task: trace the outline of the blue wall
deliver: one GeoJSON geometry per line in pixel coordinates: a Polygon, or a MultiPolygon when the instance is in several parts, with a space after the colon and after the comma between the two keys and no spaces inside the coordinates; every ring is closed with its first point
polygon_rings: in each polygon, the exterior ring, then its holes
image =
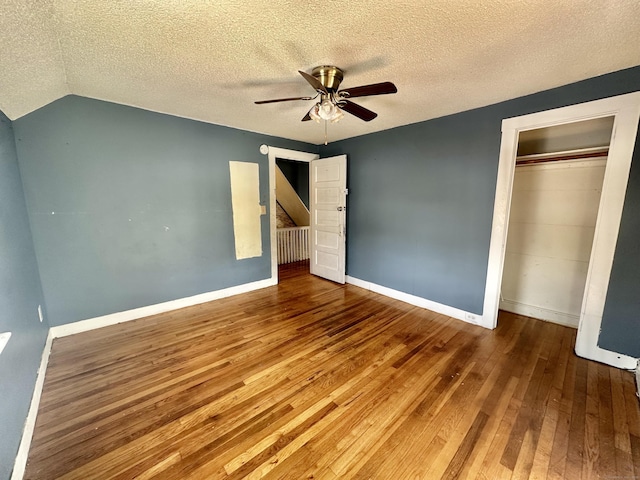
{"type": "Polygon", "coordinates": [[[260,164],[261,204],[269,206],[268,159],[258,151],[262,143],[299,150],[318,151],[315,146],[184,119],[76,96],[68,96],[14,122],[18,154],[34,241],[50,323],[57,325],[172,300],[268,278],[271,274],[270,255],[269,216],[262,216],[263,256],[254,259],[235,260],[228,161],[248,161],[260,164]]]}
{"type": "Polygon", "coordinates": [[[480,111],[473,111],[463,115],[451,116],[335,143],[321,150],[321,156],[348,153],[348,178],[347,273],[351,276],[481,315],[484,290],[501,125],[486,120],[480,111]]]}
{"type": "MultiPolygon", "coordinates": [[[[494,105],[420,123],[333,143],[319,148],[323,157],[344,153],[348,154],[349,176],[347,270],[349,275],[477,314],[482,314],[495,187],[503,119],[640,90],[640,67],[629,69],[494,105]]],[[[638,207],[640,203],[640,151],[636,147],[628,194],[603,323],[602,347],[640,358],[640,274],[638,207]]]]}
{"type": "Polygon", "coordinates": [[[611,276],[603,317],[599,346],[605,349],[630,355],[634,357],[640,357],[640,134],[636,140],[634,157],[625,199],[625,202],[611,276]]]}
{"type": "Polygon", "coordinates": [[[10,121],[0,112],[0,332],[12,331],[12,337],[0,357],[0,479],[8,479],[11,473],[34,388],[38,368],[40,364],[48,329],[48,323],[40,323],[37,312],[38,305],[44,306],[37,264],[31,236],[16,153],[13,130],[10,121]]]}

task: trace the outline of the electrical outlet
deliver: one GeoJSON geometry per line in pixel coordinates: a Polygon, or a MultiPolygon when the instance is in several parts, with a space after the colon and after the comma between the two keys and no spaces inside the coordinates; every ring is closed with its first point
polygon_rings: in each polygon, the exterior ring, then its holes
{"type": "Polygon", "coordinates": [[[1,354],[11,336],[11,332],[3,332],[5,333],[0,333],[0,354],[1,354]]]}
{"type": "Polygon", "coordinates": [[[42,309],[41,305],[38,305],[38,314],[40,322],[43,322],[43,316],[42,309]]]}
{"type": "Polygon", "coordinates": [[[471,313],[466,312],[465,315],[465,320],[468,322],[476,324],[478,323],[478,320],[476,315],[471,313]]]}

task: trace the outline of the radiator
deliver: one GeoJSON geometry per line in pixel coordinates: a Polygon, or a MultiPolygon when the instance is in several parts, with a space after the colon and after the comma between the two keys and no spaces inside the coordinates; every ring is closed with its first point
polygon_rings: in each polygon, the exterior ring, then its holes
{"type": "Polygon", "coordinates": [[[278,264],[283,264],[305,260],[309,259],[309,234],[310,226],[303,227],[281,228],[277,229],[278,264]]]}

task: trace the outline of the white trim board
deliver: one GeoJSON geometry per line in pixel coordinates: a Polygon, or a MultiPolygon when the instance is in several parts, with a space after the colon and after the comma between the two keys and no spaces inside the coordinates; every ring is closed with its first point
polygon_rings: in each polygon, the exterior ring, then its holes
{"type": "Polygon", "coordinates": [[[523,131],[597,118],[611,116],[615,117],[606,169],[581,312],[575,351],[580,356],[620,368],[633,369],[637,359],[600,348],[598,342],[602,318],[619,229],[621,217],[640,115],[640,92],[627,94],[503,120],[502,125],[502,136],[498,169],[483,311],[483,326],[494,329],[497,324],[497,319],[504,261],[516,155],[519,133],[523,131]]]}
{"type": "Polygon", "coordinates": [[[482,325],[482,317],[478,315],[420,297],[376,284],[347,275],[346,280],[347,283],[385,296],[399,300],[409,304],[430,310],[440,314],[444,315],[476,325],[482,325]]]}
{"type": "Polygon", "coordinates": [[[171,311],[204,303],[276,285],[272,278],[253,282],[193,296],[134,309],[52,327],[50,331],[54,338],[63,337],[87,331],[171,311]]]}
{"type": "Polygon", "coordinates": [[[286,149],[264,145],[261,145],[260,152],[268,155],[269,171],[269,187],[270,199],[269,203],[270,215],[270,232],[271,254],[271,270],[272,274],[271,279],[276,285],[278,282],[277,240],[276,223],[276,175],[275,171],[276,163],[276,158],[305,162],[309,163],[319,158],[318,154],[286,149]]]}
{"type": "Polygon", "coordinates": [[[48,363],[52,345],[53,337],[50,329],[49,331],[41,358],[41,363],[39,367],[33,393],[20,444],[15,459],[11,480],[21,480],[24,475],[30,447],[34,430],[46,373],[48,363]]]}
{"type": "Polygon", "coordinates": [[[565,326],[573,328],[577,328],[579,320],[579,316],[556,311],[509,300],[501,300],[500,305],[500,309],[509,312],[565,326]]]}

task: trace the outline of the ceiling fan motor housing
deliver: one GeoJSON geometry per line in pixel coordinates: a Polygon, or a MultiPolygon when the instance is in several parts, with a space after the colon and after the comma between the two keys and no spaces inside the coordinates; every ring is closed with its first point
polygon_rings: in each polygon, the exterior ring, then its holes
{"type": "Polygon", "coordinates": [[[318,79],[323,86],[329,91],[336,92],[338,88],[344,77],[344,72],[340,68],[333,66],[321,66],[315,67],[312,71],[312,76],[318,79]]]}

